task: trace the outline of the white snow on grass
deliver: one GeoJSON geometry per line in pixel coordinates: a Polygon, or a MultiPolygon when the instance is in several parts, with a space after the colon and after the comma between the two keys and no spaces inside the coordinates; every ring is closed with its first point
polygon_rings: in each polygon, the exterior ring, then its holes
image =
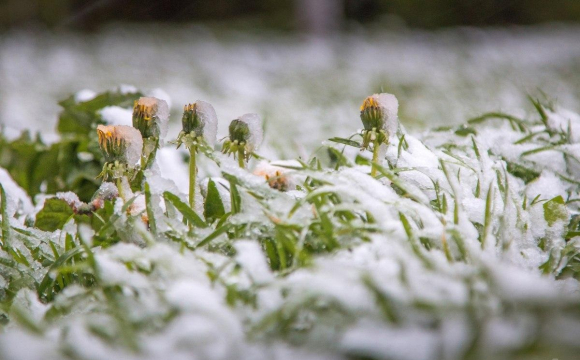
{"type": "MultiPolygon", "coordinates": [[[[0,340],[0,353],[8,360],[69,353],[84,359],[166,358],[241,359],[343,358],[349,356],[383,359],[461,359],[474,350],[483,357],[506,357],[534,345],[565,356],[578,351],[580,288],[577,272],[580,237],[567,235],[569,223],[580,211],[574,199],[580,198],[579,185],[573,179],[580,177],[574,154],[568,154],[567,162],[554,164],[529,159],[526,152],[533,148],[537,154],[577,144],[565,129],[543,128],[537,114],[528,114],[521,129],[501,126],[505,119],[491,119],[489,124],[470,124],[472,132],[466,136],[443,129],[413,136],[403,131],[394,137],[382,162],[381,179],[370,178],[368,166],[354,165],[357,151],[344,160],[348,166],[318,169],[297,161],[276,161],[258,164],[257,176],[237,167],[234,161],[219,153],[209,156],[217,162],[222,175],[212,177],[229,212],[229,179],[234,178],[242,200],[242,211],[223,221],[231,231],[214,236],[209,245],[194,247],[213,233],[213,228],[188,228],[182,221],[182,215],[161,198],[166,189],[187,201],[173,181],[162,178],[164,172],[186,171],[186,163],[174,161],[170,167],[161,166],[173,150],[165,146],[156,165],[145,173],[151,188],[157,234],[149,232],[140,218],[146,206],[142,194],[137,198],[139,210],[120,213],[123,202],[118,198],[115,205],[119,218],[112,223],[120,242],[104,247],[97,245],[98,234],[85,225],[77,229],[72,221],[54,234],[39,232],[12,221],[12,232],[29,236],[11,235],[11,244],[31,264],[19,263],[20,274],[2,264],[0,285],[4,288],[27,272],[39,283],[58,287],[59,272],[43,266],[29,249],[49,258],[64,250],[66,237],[93,247],[71,272],[84,271],[93,281],[88,284],[73,283],[54,293],[54,299],[42,304],[32,282],[17,293],[9,314],[11,321],[0,340]],[[264,167],[289,170],[297,188],[289,192],[272,190],[263,176],[264,167]],[[527,134],[536,134],[525,142],[526,148],[509,147],[527,134]],[[15,343],[31,345],[14,349],[15,343]]],[[[198,205],[207,194],[207,179],[203,179],[198,205]]],[[[14,187],[6,186],[12,198],[22,197],[14,187]]],[[[74,194],[58,194],[69,202],[76,203],[74,194]]],[[[2,250],[2,260],[15,256],[2,250]]],[[[203,218],[202,207],[195,211],[203,218]]]]}
{"type": "MultiPolygon", "coordinates": [[[[511,117],[496,113],[460,128],[434,129],[426,133],[406,132],[403,125],[385,150],[377,180],[370,177],[369,155],[356,149],[342,146],[327,141],[335,150],[330,157],[325,146],[316,152],[317,159],[279,160],[297,140],[310,151],[331,136],[347,137],[359,129],[358,106],[374,83],[390,82],[400,93],[402,125],[409,119],[432,119],[429,126],[469,117],[474,109],[523,108],[524,92],[504,86],[515,77],[528,86],[562,80],[558,98],[569,105],[579,94],[572,80],[560,78],[559,65],[573,63],[578,58],[577,29],[566,28],[549,32],[488,31],[460,47],[453,32],[427,36],[424,32],[340,41],[277,44],[260,38],[243,47],[201,38],[197,47],[188,47],[190,34],[162,43],[160,53],[175,53],[175,59],[150,65],[168,87],[148,93],[178,107],[197,98],[209,99],[220,114],[221,134],[236,115],[257,109],[265,120],[265,144],[257,154],[273,159],[241,170],[233,160],[219,153],[201,156],[195,213],[203,220],[208,179],[215,181],[226,212],[233,208],[229,192],[234,182],[240,194],[241,210],[205,227],[189,226],[181,210],[162,196],[167,190],[187,204],[188,174],[181,150],[166,145],[159,150],[154,166],[143,173],[150,187],[152,211],[148,229],[142,217],[148,204],[141,193],[126,210],[122,198],[114,199],[114,213],[98,232],[69,218],[63,229],[51,233],[32,228],[26,216],[34,213],[32,202],[4,170],[0,169],[8,219],[3,218],[0,257],[0,293],[2,318],[9,319],[0,336],[0,358],[13,359],[269,359],[416,359],[513,358],[537,351],[540,357],[573,358],[580,350],[580,239],[577,221],[580,210],[580,115],[560,107],[544,106],[545,124],[538,113],[510,112],[511,117]],[[272,189],[271,174],[288,177],[288,192],[272,189]],[[324,69],[342,54],[341,77],[324,69]],[[293,83],[298,71],[304,83],[293,83]],[[183,66],[177,59],[193,59],[183,66]],[[329,83],[316,82],[322,75],[329,83]]],[[[104,32],[92,55],[73,51],[65,53],[71,63],[97,67],[125,54],[155,61],[159,52],[104,32]]],[[[20,108],[18,85],[10,81],[0,89],[9,99],[0,104],[0,117],[13,110],[15,121],[48,109],[43,106],[20,108]]],[[[28,34],[20,44],[6,38],[0,47],[11,50],[13,57],[0,57],[6,72],[35,45],[28,34]]],[[[151,82],[128,63],[107,70],[114,81],[151,82]]],[[[130,124],[131,110],[108,106],[99,113],[108,124],[130,124]]],[[[103,86],[90,70],[74,72],[94,87],[103,86]]],[[[106,183],[94,199],[115,196],[114,184],[106,183]]],[[[56,91],[41,84],[33,91],[52,97],[56,91]]],[[[75,205],[79,200],[73,193],[56,195],[75,205]]],[[[95,94],[83,90],[74,99],[82,102],[95,94]]],[[[57,75],[65,79],[74,73],[62,68],[57,75]]],[[[67,49],[67,44],[53,38],[57,48],[67,49]]],[[[131,86],[121,86],[123,93],[138,90],[131,86]]],[[[167,138],[179,132],[175,123],[167,138]]],[[[128,38],[139,39],[144,35],[129,33],[128,38]]]]}

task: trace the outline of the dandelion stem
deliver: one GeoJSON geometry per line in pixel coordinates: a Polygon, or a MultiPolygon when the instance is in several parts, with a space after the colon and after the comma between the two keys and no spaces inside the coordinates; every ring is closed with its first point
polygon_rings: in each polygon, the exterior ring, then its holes
{"type": "Polygon", "coordinates": [[[379,154],[379,143],[378,139],[375,139],[373,143],[373,156],[372,161],[371,176],[374,177],[376,176],[377,170],[376,164],[378,160],[379,154]]]}
{"type": "Polygon", "coordinates": [[[159,147],[159,139],[155,137],[144,138],[143,151],[142,150],[141,164],[141,169],[143,170],[151,168],[152,165],[156,156],[156,153],[159,147]]]}
{"type": "Polygon", "coordinates": [[[191,145],[189,149],[190,153],[189,172],[190,181],[189,184],[189,204],[194,211],[195,207],[195,195],[196,175],[197,171],[196,164],[196,155],[197,149],[195,145],[191,145]]]}
{"type": "Polygon", "coordinates": [[[238,150],[238,163],[240,168],[245,168],[244,155],[244,151],[243,147],[240,147],[238,150]]]}
{"type": "Polygon", "coordinates": [[[116,179],[116,183],[118,190],[119,195],[124,202],[126,200],[125,195],[123,189],[122,177],[120,177],[116,179]]]}

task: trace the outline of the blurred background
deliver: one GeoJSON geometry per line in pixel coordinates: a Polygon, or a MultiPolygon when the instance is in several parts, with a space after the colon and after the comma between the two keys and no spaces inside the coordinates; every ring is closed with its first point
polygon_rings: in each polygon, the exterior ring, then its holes
{"type": "Polygon", "coordinates": [[[62,28],[86,31],[93,31],[110,22],[142,23],[146,22],[177,23],[199,22],[208,24],[239,25],[243,24],[290,31],[319,32],[348,29],[349,23],[368,24],[374,22],[379,23],[390,17],[411,27],[434,29],[442,27],[459,26],[524,25],[558,21],[577,22],[580,18],[580,2],[573,0],[546,1],[542,0],[155,0],[149,1],[125,0],[4,0],[0,4],[0,23],[3,29],[40,25],[50,29],[62,28]]]}
{"type": "Polygon", "coordinates": [[[308,154],[324,140],[333,136],[347,136],[359,128],[358,106],[367,95],[380,91],[392,92],[400,99],[402,123],[411,130],[458,123],[488,111],[503,111],[522,116],[530,107],[527,96],[539,97],[576,111],[580,110],[580,0],[150,0],[0,0],[0,121],[8,134],[25,129],[38,130],[49,140],[59,109],[56,101],[81,90],[102,91],[122,85],[132,85],[170,99],[172,106],[172,119],[176,130],[182,105],[200,99],[213,103],[221,121],[220,133],[224,134],[228,121],[246,112],[257,112],[265,118],[268,149],[282,157],[308,154]]]}

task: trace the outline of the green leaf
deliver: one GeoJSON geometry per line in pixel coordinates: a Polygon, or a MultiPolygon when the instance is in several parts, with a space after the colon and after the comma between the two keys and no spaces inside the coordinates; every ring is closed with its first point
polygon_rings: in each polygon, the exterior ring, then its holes
{"type": "Polygon", "coordinates": [[[487,239],[491,232],[492,217],[492,213],[493,189],[493,183],[490,183],[487,194],[486,198],[484,223],[483,234],[481,238],[481,245],[482,249],[485,247],[487,239]]]}
{"type": "Polygon", "coordinates": [[[49,293],[49,289],[55,281],[57,277],[54,273],[56,271],[62,266],[75,256],[81,253],[84,249],[81,247],[76,247],[66,252],[57,258],[53,264],[51,265],[46,274],[40,283],[37,288],[37,292],[41,298],[46,298],[50,295],[49,293]]]}
{"type": "Polygon", "coordinates": [[[222,234],[228,231],[233,225],[230,223],[226,223],[226,224],[218,228],[213,232],[196,245],[196,248],[198,248],[206,245],[213,240],[222,234]]]}
{"type": "Polygon", "coordinates": [[[365,165],[369,166],[371,165],[371,161],[367,158],[358,154],[357,153],[355,160],[355,164],[360,165],[365,165]]]}
{"type": "Polygon", "coordinates": [[[51,145],[44,144],[39,136],[33,137],[25,131],[20,138],[10,141],[0,137],[0,167],[5,168],[16,182],[32,197],[39,193],[41,186],[45,184],[47,193],[55,193],[61,191],[74,191],[82,201],[89,201],[101,183],[96,178],[103,166],[104,160],[98,145],[95,129],[98,124],[104,123],[99,112],[104,107],[113,105],[130,108],[134,100],[139,99],[140,93],[124,94],[118,91],[101,93],[89,101],[77,103],[72,96],[60,102],[63,109],[60,115],[57,130],[62,136],[60,141],[51,145]],[[80,153],[87,154],[83,159],[79,158],[80,153]]]}
{"type": "Polygon", "coordinates": [[[138,99],[142,94],[138,92],[132,93],[110,92],[105,92],[98,95],[94,98],[88,101],[77,103],[73,95],[59,103],[63,109],[59,117],[57,129],[60,134],[86,134],[92,131],[95,124],[103,122],[98,111],[107,106],[118,106],[127,108],[132,107],[134,101],[138,99]]]}
{"type": "Polygon", "coordinates": [[[220,194],[214,181],[210,179],[208,183],[208,188],[204,206],[204,215],[207,222],[211,223],[217,219],[221,218],[225,214],[225,210],[220,194]]]}
{"type": "Polygon", "coordinates": [[[36,215],[35,227],[45,231],[54,231],[58,229],[61,229],[68,220],[74,213],[70,206],[69,206],[65,200],[53,198],[46,200],[43,209],[36,215]]]}
{"type": "Polygon", "coordinates": [[[2,247],[6,247],[8,244],[10,236],[10,226],[8,214],[7,209],[7,200],[5,191],[4,187],[0,183],[0,193],[2,222],[2,247]]]}
{"type": "Polygon", "coordinates": [[[421,249],[421,246],[415,234],[414,233],[409,221],[403,213],[399,211],[399,217],[409,240],[411,246],[414,252],[422,261],[426,267],[431,268],[434,266],[426,256],[421,249]]]}
{"type": "Polygon", "coordinates": [[[461,125],[455,132],[456,135],[463,136],[467,136],[471,134],[476,135],[477,133],[475,129],[471,127],[469,127],[465,125],[461,125]]]}
{"type": "Polygon", "coordinates": [[[543,204],[544,212],[544,217],[550,227],[559,221],[564,221],[568,222],[569,214],[564,200],[561,196],[557,196],[543,204]]]}
{"type": "Polygon", "coordinates": [[[331,164],[335,164],[334,168],[335,168],[336,171],[341,166],[351,166],[350,161],[344,156],[342,152],[332,147],[328,147],[329,156],[331,160],[331,164]]]}
{"type": "Polygon", "coordinates": [[[329,141],[335,142],[341,144],[348,145],[346,146],[351,146],[359,148],[361,147],[361,144],[358,142],[353,140],[338,137],[334,137],[329,139],[329,141]]]}
{"type": "Polygon", "coordinates": [[[150,187],[148,182],[144,182],[144,188],[146,203],[146,210],[149,222],[149,226],[153,234],[157,234],[156,221],[153,210],[153,204],[152,206],[150,187]]]}
{"type": "Polygon", "coordinates": [[[229,179],[230,185],[231,210],[232,214],[236,214],[240,212],[241,210],[241,197],[236,185],[236,181],[233,177],[229,179]]]}
{"type": "Polygon", "coordinates": [[[484,122],[490,119],[496,119],[507,120],[512,126],[513,130],[517,131],[518,130],[522,132],[528,131],[527,129],[525,121],[514,116],[507,114],[499,112],[490,112],[469,120],[468,119],[468,124],[479,124],[484,122]]]}
{"type": "Polygon", "coordinates": [[[179,199],[179,197],[167,191],[162,194],[166,201],[170,202],[177,210],[181,212],[186,220],[193,224],[197,227],[202,227],[204,228],[208,226],[187,204],[179,199]]]}
{"type": "Polygon", "coordinates": [[[540,173],[534,170],[525,167],[519,164],[512,162],[506,161],[507,165],[507,171],[513,175],[523,180],[527,184],[535,179],[539,177],[540,173]]]}

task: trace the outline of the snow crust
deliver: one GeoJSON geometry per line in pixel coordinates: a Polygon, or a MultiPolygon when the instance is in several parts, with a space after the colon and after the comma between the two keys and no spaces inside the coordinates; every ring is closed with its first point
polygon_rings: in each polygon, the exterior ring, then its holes
{"type": "Polygon", "coordinates": [[[399,104],[397,99],[395,95],[387,93],[373,94],[371,98],[374,98],[381,110],[383,117],[384,130],[391,135],[396,134],[398,127],[398,110],[399,104]]]}
{"type": "MultiPolygon", "coordinates": [[[[579,237],[564,239],[569,220],[580,211],[576,203],[561,204],[556,217],[543,205],[560,196],[565,200],[580,198],[578,185],[569,179],[580,175],[572,160],[579,158],[575,138],[544,151],[559,153],[556,161],[533,150],[543,146],[544,136],[526,143],[517,143],[525,134],[501,123],[475,126],[476,135],[462,136],[446,130],[423,133],[394,136],[382,159],[388,176],[375,180],[368,175],[369,167],[353,162],[358,150],[348,155],[347,166],[317,170],[294,160],[257,163],[254,173],[238,167],[235,161],[218,152],[211,156],[219,165],[219,172],[199,181],[201,188],[196,190],[196,214],[203,216],[202,197],[210,177],[215,182],[227,212],[231,210],[226,176],[235,176],[243,205],[241,213],[232,215],[231,224],[259,224],[231,241],[224,233],[213,240],[217,247],[228,245],[228,253],[200,248],[192,251],[161,235],[153,236],[147,228],[145,197],[140,193],[126,212],[120,211],[124,203],[118,198],[114,206],[119,217],[113,225],[123,241],[106,248],[93,247],[98,285],[119,290],[115,303],[94,289],[73,284],[57,294],[53,303],[42,304],[31,289],[20,290],[13,302],[44,332],[34,336],[15,323],[0,338],[0,353],[9,360],[41,355],[57,359],[63,347],[82,358],[103,359],[265,359],[373,357],[379,359],[462,359],[473,345],[482,356],[508,356],[530,346],[530,338],[543,345],[577,349],[580,317],[570,309],[580,305],[580,285],[577,280],[560,276],[573,259],[564,249],[580,250],[579,237]],[[272,271],[262,238],[276,224],[299,227],[318,222],[322,212],[331,218],[340,247],[332,252],[313,256],[307,266],[299,266],[286,272],[272,271]],[[298,187],[286,193],[270,188],[263,175],[281,172],[296,185],[320,183],[310,192],[298,187]],[[372,215],[373,223],[352,220],[349,226],[373,227],[364,239],[331,214],[345,210],[362,217],[372,215]],[[115,347],[96,334],[116,331],[120,323],[147,323],[149,328],[114,338],[120,345],[115,347]],[[529,168],[537,176],[527,182],[508,171],[510,161],[529,168]],[[333,193],[340,202],[317,209],[308,200],[333,193]],[[64,309],[71,314],[56,322],[49,321],[47,313],[64,309]],[[123,345],[133,336],[139,345],[138,356],[123,345]],[[559,160],[563,150],[568,159],[559,160]]],[[[187,167],[178,152],[165,147],[160,150],[156,164],[144,173],[151,188],[151,198],[158,234],[181,234],[189,246],[196,245],[181,215],[163,200],[163,191],[170,191],[186,203],[187,167]]],[[[92,245],[95,234],[87,225],[78,227],[71,221],[60,231],[50,234],[32,230],[40,250],[53,257],[47,238],[60,250],[68,233],[92,245]]],[[[54,275],[36,262],[22,241],[13,245],[37,265],[33,276],[39,280],[54,275]]],[[[10,199],[28,199],[6,174],[0,173],[10,199]]],[[[111,183],[103,183],[94,200],[115,197],[117,188],[111,183]]],[[[548,129],[535,125],[532,131],[568,131],[551,123],[548,129]]],[[[56,195],[74,205],[79,200],[74,193],[56,195]]],[[[211,235],[212,229],[194,229],[196,239],[211,235]]],[[[0,286],[7,286],[9,273],[0,272],[0,286]]],[[[571,128],[580,118],[565,115],[571,128]]]]}
{"type": "Polygon", "coordinates": [[[262,142],[263,138],[262,120],[259,115],[254,113],[249,113],[241,116],[237,119],[247,124],[249,129],[249,137],[247,141],[247,145],[250,152],[257,151],[262,142]]]}
{"type": "Polygon", "coordinates": [[[213,147],[216,142],[217,131],[218,127],[218,120],[216,112],[213,106],[209,103],[198,99],[195,103],[197,113],[203,125],[203,137],[209,146],[213,147]]]}

